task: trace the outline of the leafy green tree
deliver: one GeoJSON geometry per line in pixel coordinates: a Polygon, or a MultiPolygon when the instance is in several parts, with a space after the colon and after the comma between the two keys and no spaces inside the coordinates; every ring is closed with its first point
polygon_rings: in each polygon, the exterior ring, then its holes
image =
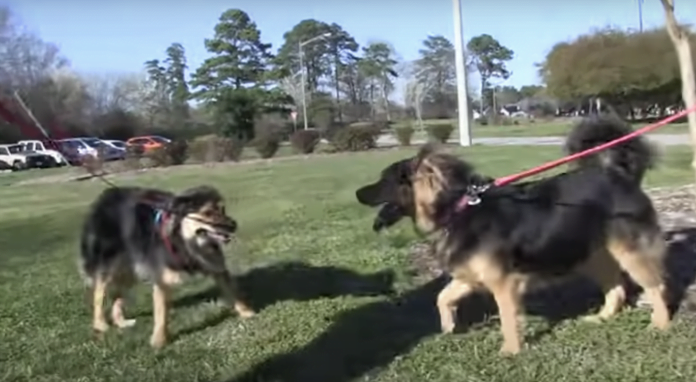
{"type": "Polygon", "coordinates": [[[301,21],[283,36],[285,41],[278,51],[275,61],[276,65],[287,75],[298,75],[304,69],[307,93],[311,94],[317,91],[321,78],[331,74],[331,60],[335,52],[329,44],[331,26],[326,23],[312,19],[307,19],[301,21]],[[301,44],[302,62],[304,67],[300,68],[300,46],[301,44]]]}
{"type": "Polygon", "coordinates": [[[522,99],[534,97],[542,94],[545,90],[544,86],[538,85],[525,85],[520,87],[519,92],[522,99]]]}
{"type": "Polygon", "coordinates": [[[336,103],[338,107],[337,114],[339,121],[343,121],[343,114],[341,104],[341,71],[345,68],[346,64],[352,62],[356,57],[359,46],[353,37],[338,24],[332,23],[329,27],[329,31],[330,35],[326,38],[331,58],[331,63],[333,70],[333,76],[332,80],[335,92],[336,103]]]}
{"type": "Polygon", "coordinates": [[[520,91],[513,86],[498,86],[494,89],[496,105],[502,106],[519,102],[522,98],[520,91]]]}
{"type": "Polygon", "coordinates": [[[480,88],[482,96],[482,102],[484,107],[492,104],[492,92],[488,92],[490,85],[490,79],[494,78],[507,79],[511,74],[506,67],[506,63],[513,58],[514,52],[510,49],[504,46],[489,34],[483,34],[473,37],[467,44],[467,49],[471,62],[478,72],[480,77],[480,88]]]}
{"type": "MultiPolygon", "coordinates": [[[[681,80],[678,60],[665,29],[653,29],[642,32],[621,30],[614,28],[604,28],[581,35],[573,40],[556,44],[547,55],[539,70],[548,94],[562,101],[585,102],[593,98],[599,98],[616,107],[626,109],[627,114],[632,116],[635,110],[650,114],[664,114],[667,108],[679,104],[681,80]]],[[[692,41],[696,42],[696,36],[691,34],[692,41]]]]}
{"type": "Polygon", "coordinates": [[[360,61],[359,67],[362,73],[369,83],[369,88],[370,100],[372,104],[372,114],[374,120],[376,103],[379,98],[383,103],[385,109],[387,120],[391,120],[389,99],[388,98],[390,94],[394,89],[393,79],[398,76],[395,70],[395,66],[398,62],[395,57],[394,49],[388,44],[384,42],[371,42],[369,45],[363,48],[363,55],[360,61]]]}
{"type": "Polygon", "coordinates": [[[158,59],[152,59],[144,63],[145,68],[147,75],[149,88],[145,97],[145,111],[148,118],[148,123],[151,127],[161,123],[168,113],[169,109],[169,87],[166,74],[166,69],[158,59]]]}
{"type": "Polygon", "coordinates": [[[443,35],[430,36],[423,41],[423,48],[419,50],[420,57],[415,63],[416,81],[424,86],[427,90],[423,102],[424,116],[440,118],[450,117],[455,109],[457,101],[456,92],[455,51],[453,44],[443,35]],[[433,112],[427,112],[429,108],[433,112]]]}
{"type": "Polygon", "coordinates": [[[270,52],[271,44],[261,42],[261,33],[257,26],[244,11],[237,9],[230,9],[222,13],[217,24],[214,28],[214,37],[205,40],[206,48],[213,56],[205,60],[192,76],[190,84],[195,91],[193,97],[205,103],[212,108],[220,127],[220,134],[226,136],[234,136],[245,140],[252,139],[254,135],[254,119],[268,107],[275,106],[282,102],[278,93],[268,90],[266,85],[275,75],[269,70],[268,65],[273,56],[270,52]]]}
{"type": "Polygon", "coordinates": [[[188,102],[190,98],[190,93],[186,77],[187,66],[184,46],[179,43],[172,43],[166,50],[167,58],[163,61],[167,66],[165,72],[172,110],[175,121],[186,121],[189,116],[189,107],[188,102]]]}
{"type": "Polygon", "coordinates": [[[369,80],[362,71],[360,66],[362,61],[359,57],[350,57],[345,63],[341,64],[339,79],[339,86],[343,95],[345,95],[347,103],[345,113],[349,115],[352,119],[357,120],[366,118],[372,113],[372,108],[369,99],[369,80]]]}
{"type": "MultiPolygon", "coordinates": [[[[312,19],[307,19],[301,21],[290,30],[284,34],[284,44],[280,47],[275,62],[278,67],[287,76],[300,76],[304,71],[306,83],[305,93],[308,98],[317,94],[323,78],[333,86],[338,119],[343,120],[343,112],[341,106],[341,70],[354,58],[359,46],[353,37],[339,25],[335,23],[330,24],[312,19]],[[302,54],[302,60],[300,60],[300,50],[302,54]],[[303,67],[299,66],[301,61],[303,67]]],[[[322,95],[322,105],[326,105],[326,97],[322,95]]],[[[314,115],[310,115],[310,119],[314,119],[314,115]]],[[[296,100],[298,104],[303,100],[296,100]]]]}

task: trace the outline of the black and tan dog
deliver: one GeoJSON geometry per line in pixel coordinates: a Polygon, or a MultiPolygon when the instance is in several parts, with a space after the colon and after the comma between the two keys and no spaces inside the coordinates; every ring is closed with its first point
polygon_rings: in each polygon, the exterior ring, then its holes
{"type": "MultiPolygon", "coordinates": [[[[577,162],[569,171],[539,180],[497,187],[492,186],[481,194],[478,204],[465,205],[464,210],[456,211],[462,197],[477,198],[473,194],[492,179],[476,173],[471,165],[454,156],[424,146],[415,158],[399,161],[387,167],[377,182],[359,189],[355,195],[360,203],[381,208],[373,227],[377,232],[404,217],[411,217],[418,231],[435,235],[437,253],[453,280],[439,293],[437,303],[443,332],[451,332],[455,325],[455,309],[459,300],[479,289],[485,289],[493,294],[499,310],[504,341],[500,353],[518,353],[521,347],[516,318],[520,311],[520,295],[534,281],[547,281],[578,273],[588,276],[603,288],[605,295],[604,305],[597,314],[589,317],[594,321],[607,319],[615,315],[623,305],[626,295],[622,280],[622,270],[626,271],[644,290],[653,307],[652,322],[656,328],[666,329],[670,319],[664,296],[663,265],[665,246],[654,207],[639,186],[645,171],[651,167],[654,155],[648,143],[640,137],[577,162]]],[[[572,154],[630,133],[630,126],[613,119],[594,117],[578,124],[567,139],[566,150],[572,154]]]]}
{"type": "Polygon", "coordinates": [[[123,306],[125,292],[139,280],[145,280],[153,283],[153,302],[154,328],[151,340],[151,346],[160,347],[167,343],[168,296],[171,287],[181,282],[182,275],[198,273],[212,277],[221,289],[224,299],[243,317],[251,316],[254,312],[240,298],[235,281],[226,267],[221,246],[230,240],[238,224],[226,214],[223,198],[215,188],[202,186],[187,190],[177,195],[156,189],[118,187],[105,190],[92,205],[83,226],[81,242],[81,269],[93,289],[93,329],[99,332],[105,332],[109,326],[106,319],[103,306],[106,295],[111,292],[114,298],[111,313],[113,324],[121,328],[132,326],[136,321],[124,318],[123,306]]]}

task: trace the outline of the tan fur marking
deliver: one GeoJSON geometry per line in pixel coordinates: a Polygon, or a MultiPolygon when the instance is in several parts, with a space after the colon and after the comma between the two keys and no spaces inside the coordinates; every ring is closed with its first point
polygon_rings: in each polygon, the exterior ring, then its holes
{"type": "Polygon", "coordinates": [[[594,251],[586,263],[581,267],[580,272],[594,281],[602,290],[604,294],[604,304],[598,313],[586,316],[584,320],[590,322],[600,322],[610,318],[617,314],[623,306],[626,298],[626,293],[622,282],[621,269],[616,261],[605,249],[594,251]]]}
{"type": "Polygon", "coordinates": [[[94,278],[93,291],[93,329],[98,332],[104,332],[108,330],[109,326],[106,320],[104,309],[104,302],[107,290],[107,281],[103,276],[98,276],[94,278]]]}
{"type": "Polygon", "coordinates": [[[437,305],[440,317],[442,332],[445,333],[451,333],[455,328],[456,324],[455,320],[458,302],[473,292],[475,290],[471,285],[453,278],[449,284],[442,289],[437,298],[437,305]]]}
{"type": "Polygon", "coordinates": [[[520,304],[520,297],[518,294],[518,283],[513,276],[500,280],[496,283],[491,283],[486,286],[492,293],[498,307],[501,324],[501,329],[503,336],[503,344],[500,350],[501,355],[513,355],[519,353],[521,349],[521,342],[519,333],[517,320],[520,304]]]}
{"type": "Polygon", "coordinates": [[[419,229],[425,233],[430,233],[436,229],[433,206],[439,193],[446,187],[446,180],[437,166],[433,164],[429,158],[425,158],[420,164],[416,170],[412,180],[414,196],[414,202],[416,210],[416,223],[419,229]]]}
{"type": "Polygon", "coordinates": [[[168,287],[161,283],[155,283],[153,287],[153,313],[154,323],[153,332],[150,341],[151,346],[155,348],[160,348],[167,344],[168,330],[167,326],[168,316],[168,301],[169,295],[168,287]]]}
{"type": "Polygon", "coordinates": [[[111,312],[112,320],[114,324],[118,328],[122,329],[134,326],[137,320],[133,319],[126,319],[123,311],[124,301],[124,297],[117,297],[114,301],[111,312]]]}
{"type": "Polygon", "coordinates": [[[125,296],[130,288],[134,285],[136,281],[135,276],[130,269],[126,270],[126,267],[119,267],[112,278],[111,284],[114,291],[113,295],[114,299],[111,310],[111,318],[115,326],[121,329],[131,327],[135,324],[136,320],[132,319],[126,319],[124,314],[125,296]]]}
{"type": "MultiPolygon", "coordinates": [[[[524,312],[520,304],[520,294],[525,288],[527,276],[513,273],[506,273],[504,268],[496,259],[495,254],[488,251],[479,251],[471,256],[468,261],[455,267],[450,274],[462,285],[468,285],[473,290],[484,288],[493,294],[499,311],[501,323],[501,329],[504,339],[500,352],[505,355],[518,353],[521,348],[521,342],[517,327],[517,316],[524,312]]],[[[438,307],[442,306],[441,313],[441,322],[444,327],[451,324],[444,308],[449,296],[455,296],[454,289],[444,294],[442,304],[438,301],[438,307]]],[[[466,290],[462,286],[457,290],[463,294],[466,290]]]]}
{"type": "Polygon", "coordinates": [[[664,297],[665,287],[663,279],[663,261],[665,250],[664,242],[659,238],[652,239],[648,238],[642,238],[638,242],[643,244],[640,253],[630,250],[629,246],[617,239],[613,239],[609,241],[607,247],[609,251],[619,264],[637,284],[644,289],[647,299],[651,302],[653,311],[651,317],[653,326],[660,329],[664,329],[668,328],[670,319],[669,311],[664,297]]]}
{"type": "Polygon", "coordinates": [[[164,268],[160,276],[161,283],[171,286],[181,284],[183,280],[183,277],[181,273],[173,270],[169,268],[164,268]]]}
{"type": "Polygon", "coordinates": [[[241,298],[237,283],[234,277],[229,272],[225,272],[214,276],[214,279],[216,283],[221,290],[223,298],[228,305],[228,306],[233,307],[240,317],[247,318],[255,315],[254,310],[245,303],[241,298]]]}

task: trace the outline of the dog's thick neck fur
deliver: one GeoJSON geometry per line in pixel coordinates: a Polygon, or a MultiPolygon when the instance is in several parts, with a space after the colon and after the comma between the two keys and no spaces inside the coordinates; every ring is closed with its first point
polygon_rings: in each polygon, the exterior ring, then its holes
{"type": "Polygon", "coordinates": [[[422,158],[416,172],[419,182],[426,181],[430,190],[435,193],[432,205],[432,219],[436,230],[446,229],[455,213],[465,213],[465,211],[457,212],[457,206],[461,199],[471,192],[472,186],[481,186],[492,183],[493,179],[477,173],[472,165],[452,155],[439,153],[434,153],[422,158]]]}

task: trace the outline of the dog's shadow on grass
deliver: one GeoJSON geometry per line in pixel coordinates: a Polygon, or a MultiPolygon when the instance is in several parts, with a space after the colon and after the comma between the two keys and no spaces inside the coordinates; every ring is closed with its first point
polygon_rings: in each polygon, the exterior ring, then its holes
{"type": "MultiPolygon", "coordinates": [[[[226,382],[278,381],[287,382],[323,381],[348,382],[388,365],[395,358],[408,352],[423,339],[439,332],[439,319],[435,305],[436,297],[447,281],[445,277],[439,277],[392,300],[375,302],[338,315],[331,327],[307,345],[293,352],[273,356],[226,382]]],[[[598,288],[586,280],[575,279],[560,287],[544,288],[525,297],[525,309],[527,314],[543,316],[550,322],[548,329],[527,338],[526,342],[533,342],[553,328],[556,323],[585,314],[603,303],[603,297],[598,288]]],[[[667,258],[672,304],[679,305],[696,274],[696,257],[693,249],[696,245],[696,230],[682,230],[668,233],[669,250],[667,258]],[[679,240],[669,239],[676,236],[684,236],[679,240]]],[[[469,328],[497,311],[489,296],[476,295],[463,301],[457,327],[469,328]]],[[[629,298],[635,298],[637,289],[629,287],[629,298]]]]}
{"type": "MultiPolygon", "coordinates": [[[[314,266],[298,261],[287,261],[263,267],[257,267],[237,277],[237,281],[241,294],[247,303],[258,312],[268,306],[281,301],[307,301],[322,298],[331,298],[348,295],[359,296],[366,296],[389,295],[393,293],[394,272],[390,270],[382,271],[370,274],[362,274],[349,269],[332,266],[314,266]]],[[[187,295],[174,301],[173,307],[186,307],[208,300],[214,300],[220,298],[220,291],[216,286],[211,287],[198,293],[187,295]]]]}
{"type": "MultiPolygon", "coordinates": [[[[307,301],[322,298],[330,298],[348,295],[363,296],[389,295],[394,293],[393,289],[394,275],[393,271],[389,270],[368,274],[361,274],[351,270],[332,266],[313,266],[302,262],[290,261],[252,269],[248,272],[237,277],[240,293],[248,304],[258,312],[270,305],[282,301],[292,300],[297,301],[307,301]]],[[[220,290],[216,286],[212,286],[198,293],[186,295],[172,302],[172,308],[182,308],[192,306],[205,301],[214,301],[220,298],[220,290]]],[[[190,327],[184,329],[174,335],[174,339],[219,325],[232,315],[231,309],[225,309],[190,327]]]]}
{"type": "Polygon", "coordinates": [[[668,249],[667,264],[667,270],[669,278],[668,289],[669,290],[670,304],[673,313],[680,313],[683,307],[691,311],[696,311],[696,286],[694,286],[696,279],[696,228],[690,227],[667,232],[668,249]]]}
{"type": "Polygon", "coordinates": [[[418,343],[422,338],[437,333],[439,329],[439,323],[434,301],[437,294],[446,282],[443,278],[439,278],[393,299],[375,302],[339,314],[330,328],[304,347],[293,352],[271,357],[257,365],[251,370],[228,381],[233,382],[277,381],[288,382],[326,381],[337,382],[351,381],[377,367],[387,365],[397,356],[406,352],[418,343]]]}

